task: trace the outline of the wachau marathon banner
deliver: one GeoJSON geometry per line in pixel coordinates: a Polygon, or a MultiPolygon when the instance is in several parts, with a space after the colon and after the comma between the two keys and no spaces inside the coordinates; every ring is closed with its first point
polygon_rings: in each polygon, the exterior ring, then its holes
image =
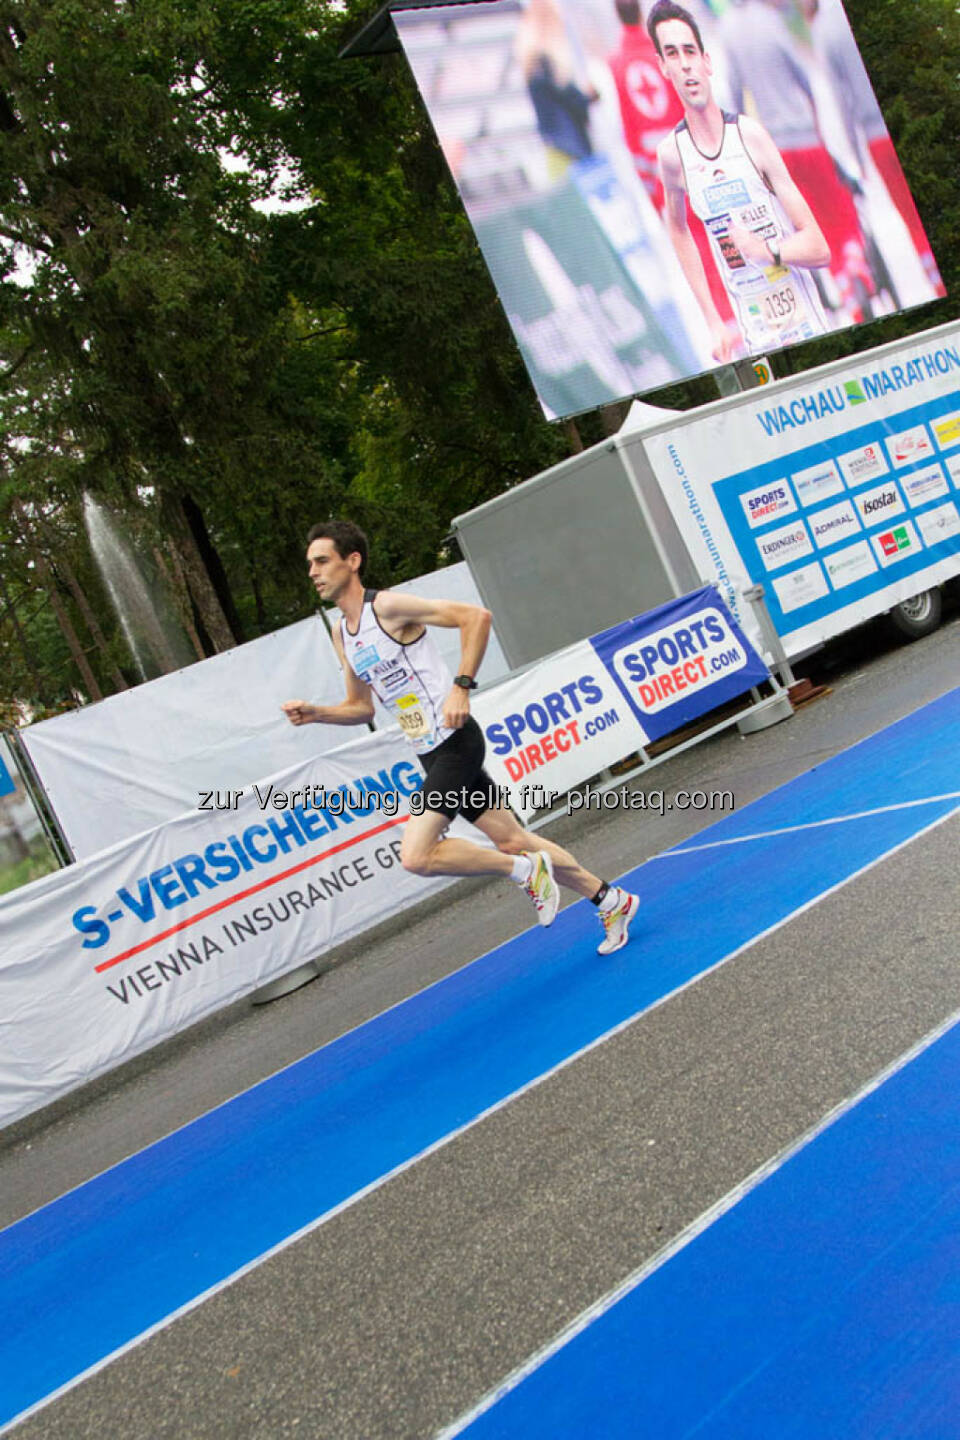
{"type": "Polygon", "coordinates": [[[953,322],[909,343],[901,341],[819,373],[814,390],[802,378],[709,407],[703,415],[643,436],[641,442],[689,550],[704,577],[714,577],[731,607],[737,607],[736,590],[763,583],[768,610],[789,656],[794,656],[960,573],[960,326],[953,322]]]}
{"type": "MultiPolygon", "coordinates": [[[[8,1124],[452,882],[409,875],[400,864],[403,825],[422,808],[423,774],[410,748],[395,727],[363,737],[249,786],[200,792],[197,808],[0,899],[0,1124],[8,1124]]],[[[501,801],[526,818],[642,746],[761,682],[769,674],[713,588],[707,588],[571,647],[475,698],[472,708],[487,737],[487,768],[502,786],[501,801]]],[[[459,820],[452,833],[483,838],[459,820]]]]}

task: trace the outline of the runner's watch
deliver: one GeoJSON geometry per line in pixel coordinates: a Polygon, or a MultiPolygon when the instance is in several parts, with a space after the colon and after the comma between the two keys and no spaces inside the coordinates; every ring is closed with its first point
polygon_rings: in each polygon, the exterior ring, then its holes
{"type": "Polygon", "coordinates": [[[472,690],[478,688],[478,682],[473,678],[464,674],[454,676],[453,684],[465,690],[472,690]]]}
{"type": "Polygon", "coordinates": [[[766,242],[767,247],[775,266],[780,268],[782,264],[780,250],[774,242],[768,239],[766,242]]]}

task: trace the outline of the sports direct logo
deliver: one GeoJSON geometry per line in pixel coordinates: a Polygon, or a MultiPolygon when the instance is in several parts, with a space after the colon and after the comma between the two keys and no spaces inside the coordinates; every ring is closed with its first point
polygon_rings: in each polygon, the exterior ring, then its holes
{"type": "Polygon", "coordinates": [[[744,649],[722,614],[710,607],[693,620],[672,624],[615,652],[610,663],[634,702],[644,712],[651,715],[712,684],[722,676],[743,668],[747,659],[744,649]]]}
{"type": "Polygon", "coordinates": [[[611,707],[598,714],[597,709],[603,702],[605,694],[592,675],[587,673],[498,720],[485,726],[485,733],[493,753],[500,757],[511,780],[516,781],[562,757],[596,735],[620,723],[619,712],[611,707]]]}
{"type": "Polygon", "coordinates": [[[756,528],[781,515],[792,513],[796,510],[796,503],[785,480],[756,489],[741,496],[741,501],[750,528],[756,528]]]}

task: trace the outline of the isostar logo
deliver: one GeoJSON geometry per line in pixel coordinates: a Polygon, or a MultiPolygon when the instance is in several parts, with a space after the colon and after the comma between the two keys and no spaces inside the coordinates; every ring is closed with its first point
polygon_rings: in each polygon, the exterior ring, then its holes
{"type": "Polygon", "coordinates": [[[812,514],[808,520],[814,539],[821,548],[831,545],[851,533],[860,530],[860,523],[849,501],[845,501],[812,514]]]}
{"type": "Polygon", "coordinates": [[[620,715],[615,708],[597,712],[604,701],[604,692],[592,674],[585,674],[575,679],[485,726],[485,733],[493,753],[501,757],[511,780],[516,781],[576,748],[591,737],[620,723],[620,715]]]}
{"type": "Polygon", "coordinates": [[[924,425],[918,425],[893,436],[887,443],[893,464],[896,467],[917,462],[933,455],[933,447],[924,425]]]}
{"type": "Polygon", "coordinates": [[[878,558],[883,566],[888,566],[901,560],[920,549],[922,545],[913,526],[908,520],[901,524],[873,537],[874,548],[878,558]]]}
{"type": "Polygon", "coordinates": [[[899,491],[892,482],[854,496],[854,503],[865,525],[869,526],[904,511],[905,506],[899,491]]]}
{"type": "Polygon", "coordinates": [[[791,513],[797,509],[796,503],[785,480],[753,490],[741,496],[741,500],[750,528],[757,528],[780,515],[791,513]]]}
{"type": "Polygon", "coordinates": [[[796,525],[772,532],[758,539],[757,544],[765,568],[770,571],[780,568],[793,560],[813,554],[813,547],[806,526],[799,521],[796,525]]]}
{"type": "Polygon", "coordinates": [[[697,618],[672,623],[616,651],[609,662],[635,704],[645,714],[652,715],[693,693],[705,689],[721,677],[743,668],[747,662],[746,652],[723,614],[713,606],[698,613],[697,618]]]}

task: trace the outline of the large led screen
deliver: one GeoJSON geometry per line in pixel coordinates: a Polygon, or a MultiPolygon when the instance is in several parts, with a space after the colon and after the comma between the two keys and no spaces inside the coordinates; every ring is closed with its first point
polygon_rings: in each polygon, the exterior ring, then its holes
{"type": "Polygon", "coordinates": [[[944,286],[839,0],[658,0],[487,0],[393,12],[396,26],[547,417],[566,416],[752,355],[759,355],[942,296],[944,286]]]}

